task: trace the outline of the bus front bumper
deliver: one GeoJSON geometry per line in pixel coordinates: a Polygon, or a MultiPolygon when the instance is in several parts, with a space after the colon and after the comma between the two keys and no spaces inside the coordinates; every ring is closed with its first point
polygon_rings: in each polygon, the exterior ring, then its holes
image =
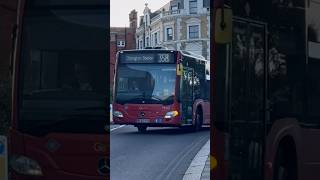
{"type": "Polygon", "coordinates": [[[162,118],[155,118],[151,119],[146,118],[148,122],[138,122],[142,120],[136,119],[127,119],[115,117],[113,117],[113,120],[114,124],[125,125],[131,125],[138,126],[142,125],[150,127],[176,127],[185,126],[185,125],[179,116],[176,117],[168,119],[162,118]]]}

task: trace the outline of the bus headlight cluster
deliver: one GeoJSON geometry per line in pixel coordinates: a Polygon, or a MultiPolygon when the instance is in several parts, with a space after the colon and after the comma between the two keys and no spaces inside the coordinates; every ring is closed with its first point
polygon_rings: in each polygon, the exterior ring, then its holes
{"type": "Polygon", "coordinates": [[[24,156],[16,156],[14,155],[10,157],[10,167],[16,172],[23,175],[40,176],[44,175],[43,174],[40,165],[34,160],[24,156]]]}
{"type": "Polygon", "coordinates": [[[113,114],[113,116],[120,118],[124,117],[123,116],[123,114],[119,111],[114,111],[113,114]]]}
{"type": "Polygon", "coordinates": [[[178,116],[179,112],[178,114],[178,111],[169,111],[171,112],[167,112],[164,118],[172,118],[178,116]]]}

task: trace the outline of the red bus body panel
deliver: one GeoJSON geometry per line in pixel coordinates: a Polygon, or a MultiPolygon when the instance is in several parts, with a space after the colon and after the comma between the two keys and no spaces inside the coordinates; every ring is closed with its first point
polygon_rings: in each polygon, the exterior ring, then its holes
{"type": "Polygon", "coordinates": [[[211,134],[214,136],[211,136],[211,147],[213,147],[215,148],[211,148],[210,155],[211,153],[211,158],[215,158],[217,162],[216,167],[211,168],[210,175],[212,178],[213,179],[226,180],[227,178],[227,171],[228,167],[227,162],[225,159],[225,151],[224,146],[225,148],[225,143],[224,138],[225,140],[225,135],[221,132],[217,130],[217,129],[213,127],[211,130],[211,134]]]}
{"type": "Polygon", "coordinates": [[[180,114],[179,110],[179,104],[177,103],[173,103],[172,105],[152,104],[126,104],[122,105],[114,103],[113,106],[113,111],[119,111],[123,114],[124,118],[120,118],[113,116],[113,120],[115,124],[124,124],[137,125],[142,123],[137,123],[137,119],[141,119],[141,118],[150,120],[150,122],[146,124],[152,126],[177,126],[181,125],[181,117],[179,113],[179,115],[171,119],[165,119],[164,117],[167,112],[177,110],[180,114]],[[141,116],[141,112],[145,113],[145,114],[142,118],[141,116]]]}
{"type": "Polygon", "coordinates": [[[10,173],[10,180],[68,180],[76,179],[79,180],[104,180],[109,179],[109,174],[103,176],[98,173],[98,162],[101,158],[105,158],[109,159],[109,134],[106,133],[102,135],[92,134],[68,134],[60,133],[50,134],[44,137],[36,137],[21,133],[17,130],[18,108],[18,96],[19,67],[21,62],[20,57],[22,40],[21,35],[25,1],[27,0],[18,0],[17,23],[17,31],[15,51],[13,63],[14,63],[13,75],[12,100],[12,106],[11,127],[8,138],[8,150],[9,158],[13,155],[22,155],[32,159],[39,163],[43,174],[43,176],[27,176],[18,174],[12,170],[10,173]],[[48,140],[53,140],[59,144],[56,150],[50,151],[47,146],[48,140]],[[98,150],[95,147],[97,143],[103,146],[103,149],[98,150]]]}
{"type": "MultiPolygon", "coordinates": [[[[58,179],[58,178],[63,179],[75,178],[80,179],[106,179],[106,176],[101,176],[98,172],[98,161],[104,157],[108,159],[109,155],[108,150],[108,138],[104,135],[74,134],[50,134],[44,137],[35,137],[19,133],[19,132],[12,130],[10,136],[10,154],[23,155],[38,162],[42,170],[43,176],[38,178],[44,178],[49,180],[58,179]],[[56,147],[52,149],[48,148],[48,142],[53,141],[57,143],[56,147]],[[97,149],[96,145],[101,144],[105,147],[102,149],[97,149]]],[[[15,179],[28,179],[30,177],[14,174],[15,179]]]]}
{"type": "Polygon", "coordinates": [[[196,99],[193,105],[193,122],[195,119],[196,111],[198,107],[201,107],[203,115],[203,125],[210,125],[210,103],[209,101],[205,101],[201,99],[197,99],[197,101],[196,99]]]}

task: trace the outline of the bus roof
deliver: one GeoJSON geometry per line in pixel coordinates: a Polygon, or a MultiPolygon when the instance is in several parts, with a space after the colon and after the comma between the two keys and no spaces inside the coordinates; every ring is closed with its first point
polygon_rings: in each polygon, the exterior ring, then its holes
{"type": "Polygon", "coordinates": [[[134,49],[130,50],[120,50],[119,53],[124,52],[140,52],[138,51],[143,52],[148,52],[152,51],[163,52],[176,52],[176,50],[172,50],[162,49],[134,49]]]}

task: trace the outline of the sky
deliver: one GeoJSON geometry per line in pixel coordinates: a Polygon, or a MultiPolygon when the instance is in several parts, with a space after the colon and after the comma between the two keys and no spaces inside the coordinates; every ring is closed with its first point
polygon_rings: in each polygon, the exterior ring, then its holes
{"type": "Polygon", "coordinates": [[[139,18],[142,14],[143,16],[143,12],[145,5],[145,3],[148,3],[148,7],[152,10],[150,11],[153,12],[159,9],[170,1],[171,0],[110,0],[110,26],[113,27],[128,27],[129,25],[129,14],[134,8],[138,13],[138,21],[139,23],[139,18]]]}

